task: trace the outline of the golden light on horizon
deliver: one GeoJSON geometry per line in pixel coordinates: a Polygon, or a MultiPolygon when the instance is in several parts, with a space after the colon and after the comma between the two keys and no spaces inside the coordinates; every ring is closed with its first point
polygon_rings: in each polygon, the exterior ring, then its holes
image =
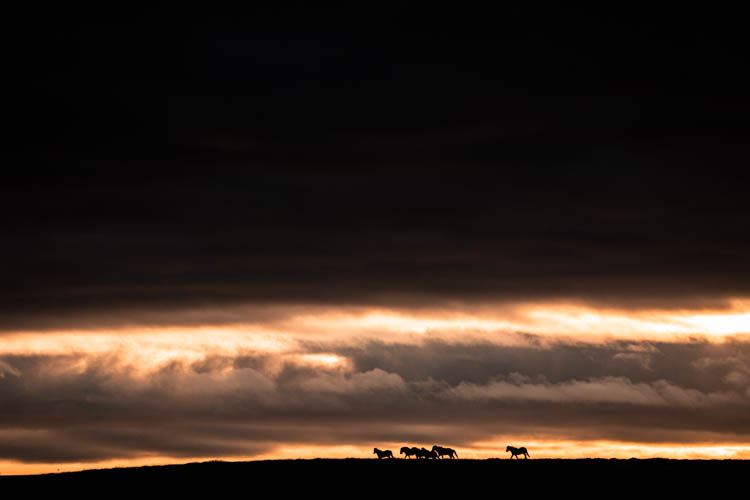
{"type": "Polygon", "coordinates": [[[561,459],[608,458],[626,459],[635,458],[641,459],[660,458],[701,460],[720,459],[750,459],[750,443],[651,443],[623,442],[604,440],[583,441],[579,440],[552,440],[526,439],[516,436],[510,436],[504,440],[475,443],[473,447],[464,452],[473,458],[490,458],[498,456],[502,457],[506,445],[527,447],[532,458],[557,458],[561,459]]]}
{"type": "MultiPolygon", "coordinates": [[[[524,446],[529,450],[530,459],[583,459],[587,458],[618,459],[639,459],[666,458],[680,460],[750,460],[750,444],[744,443],[642,443],[599,440],[592,441],[558,440],[544,440],[514,436],[503,440],[480,442],[461,447],[453,446],[461,459],[485,460],[490,459],[509,459],[510,454],[505,452],[506,445],[524,446]]],[[[179,464],[217,460],[235,462],[264,460],[333,459],[355,458],[360,459],[376,459],[372,448],[391,449],[398,459],[400,446],[416,446],[430,449],[432,444],[387,442],[362,445],[321,445],[299,444],[280,445],[272,452],[254,455],[217,457],[208,456],[188,457],[148,456],[87,462],[71,462],[55,464],[0,460],[0,475],[21,475],[76,471],[90,469],[179,464]]]]}

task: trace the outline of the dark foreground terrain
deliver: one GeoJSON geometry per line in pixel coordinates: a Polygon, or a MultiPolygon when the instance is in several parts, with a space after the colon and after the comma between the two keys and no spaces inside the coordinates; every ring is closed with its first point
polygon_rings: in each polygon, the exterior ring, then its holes
{"type": "Polygon", "coordinates": [[[627,494],[645,496],[706,493],[714,496],[734,490],[741,497],[746,493],[750,470],[750,461],[622,460],[587,459],[579,460],[558,460],[536,459],[512,461],[507,459],[420,461],[414,460],[333,459],[243,462],[214,462],[99,470],[31,476],[0,476],[0,492],[23,491],[31,493],[41,489],[56,494],[69,491],[81,496],[109,497],[114,494],[161,495],[185,494],[217,497],[294,497],[320,493],[329,498],[391,498],[420,499],[438,495],[445,498],[472,498],[545,497],[605,498],[627,494]]]}

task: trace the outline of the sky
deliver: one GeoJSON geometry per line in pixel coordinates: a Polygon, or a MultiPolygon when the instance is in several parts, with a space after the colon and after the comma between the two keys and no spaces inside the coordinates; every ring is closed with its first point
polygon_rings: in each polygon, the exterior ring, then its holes
{"type": "Polygon", "coordinates": [[[750,458],[750,203],[747,191],[748,84],[738,15],[709,11],[603,11],[554,8],[548,11],[448,12],[401,9],[368,11],[362,10],[264,9],[218,16],[148,12],[93,16],[61,8],[40,19],[36,13],[16,12],[8,68],[6,169],[0,196],[0,474],[193,461],[372,456],[372,448],[451,446],[464,458],[505,457],[505,445],[525,446],[536,457],[750,458]]]}

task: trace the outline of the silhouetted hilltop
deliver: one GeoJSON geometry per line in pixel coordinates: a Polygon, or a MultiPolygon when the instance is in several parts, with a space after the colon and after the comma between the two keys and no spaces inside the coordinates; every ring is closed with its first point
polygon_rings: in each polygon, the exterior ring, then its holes
{"type": "Polygon", "coordinates": [[[525,494],[526,498],[537,498],[541,495],[557,496],[561,494],[600,498],[615,494],[685,493],[708,491],[718,494],[733,485],[742,485],[750,472],[750,461],[715,460],[697,461],[659,459],[639,460],[591,459],[569,460],[554,459],[510,460],[506,459],[422,461],[412,460],[379,460],[375,459],[339,459],[283,460],[247,462],[211,462],[98,470],[30,476],[0,476],[0,487],[6,491],[15,486],[30,491],[45,489],[58,493],[66,490],[99,495],[129,492],[135,494],[176,493],[223,495],[233,491],[251,496],[324,494],[328,497],[350,499],[434,495],[450,495],[454,498],[485,498],[489,491],[494,499],[525,494]]]}

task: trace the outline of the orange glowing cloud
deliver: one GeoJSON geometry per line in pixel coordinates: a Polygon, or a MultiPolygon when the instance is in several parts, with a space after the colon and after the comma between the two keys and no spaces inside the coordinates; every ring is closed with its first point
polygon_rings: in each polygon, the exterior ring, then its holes
{"type": "MultiPolygon", "coordinates": [[[[265,323],[256,321],[219,325],[142,327],[33,332],[25,330],[0,334],[0,355],[89,353],[100,354],[116,352],[120,357],[144,368],[160,366],[172,360],[194,362],[208,355],[235,355],[242,352],[260,352],[279,355],[299,353],[304,342],[357,343],[371,339],[380,341],[419,344],[427,339],[461,342],[481,341],[507,345],[528,343],[523,334],[530,333],[551,341],[563,339],[588,342],[619,340],[680,341],[692,336],[717,341],[734,336],[750,335],[750,300],[734,300],[730,309],[695,313],[691,311],[651,310],[640,311],[603,309],[577,304],[548,303],[501,305],[495,312],[490,308],[466,311],[445,309],[416,311],[385,309],[347,308],[289,309],[286,315],[265,323]]],[[[318,358],[299,358],[299,362],[341,364],[341,360],[327,359],[317,354],[318,358]]]]}
{"type": "Polygon", "coordinates": [[[750,300],[735,299],[725,310],[642,310],[603,308],[579,303],[547,302],[416,309],[345,307],[274,306],[273,314],[259,314],[256,308],[228,323],[97,328],[94,324],[78,330],[14,331],[0,333],[0,389],[32,407],[48,408],[32,419],[21,411],[0,428],[0,449],[10,450],[0,460],[3,472],[38,472],[102,466],[184,462],[188,460],[371,456],[373,446],[398,448],[397,435],[414,442],[453,436],[445,444],[457,449],[462,458],[500,457],[506,444],[526,445],[535,457],[601,457],[744,458],[750,453],[745,415],[750,399],[750,300]],[[665,427],[682,422],[718,435],[703,442],[636,442],[644,430],[629,414],[665,427]],[[554,429],[542,437],[528,432],[564,413],[571,429],[587,429],[601,424],[588,413],[589,408],[607,408],[608,428],[625,427],[624,434],[610,435],[603,424],[597,435],[554,429]],[[31,458],[48,452],[48,442],[82,443],[88,442],[86,452],[72,457],[64,453],[42,465],[31,458]],[[77,425],[63,426],[45,416],[59,411],[77,425]],[[123,407],[141,412],[119,427],[123,407]],[[88,404],[115,420],[91,419],[88,404]],[[509,425],[515,426],[518,435],[496,436],[509,425]],[[31,450],[27,434],[32,432],[36,448],[31,450]],[[269,424],[283,417],[286,427],[269,424]],[[550,414],[534,413],[542,405],[550,414]]]}

